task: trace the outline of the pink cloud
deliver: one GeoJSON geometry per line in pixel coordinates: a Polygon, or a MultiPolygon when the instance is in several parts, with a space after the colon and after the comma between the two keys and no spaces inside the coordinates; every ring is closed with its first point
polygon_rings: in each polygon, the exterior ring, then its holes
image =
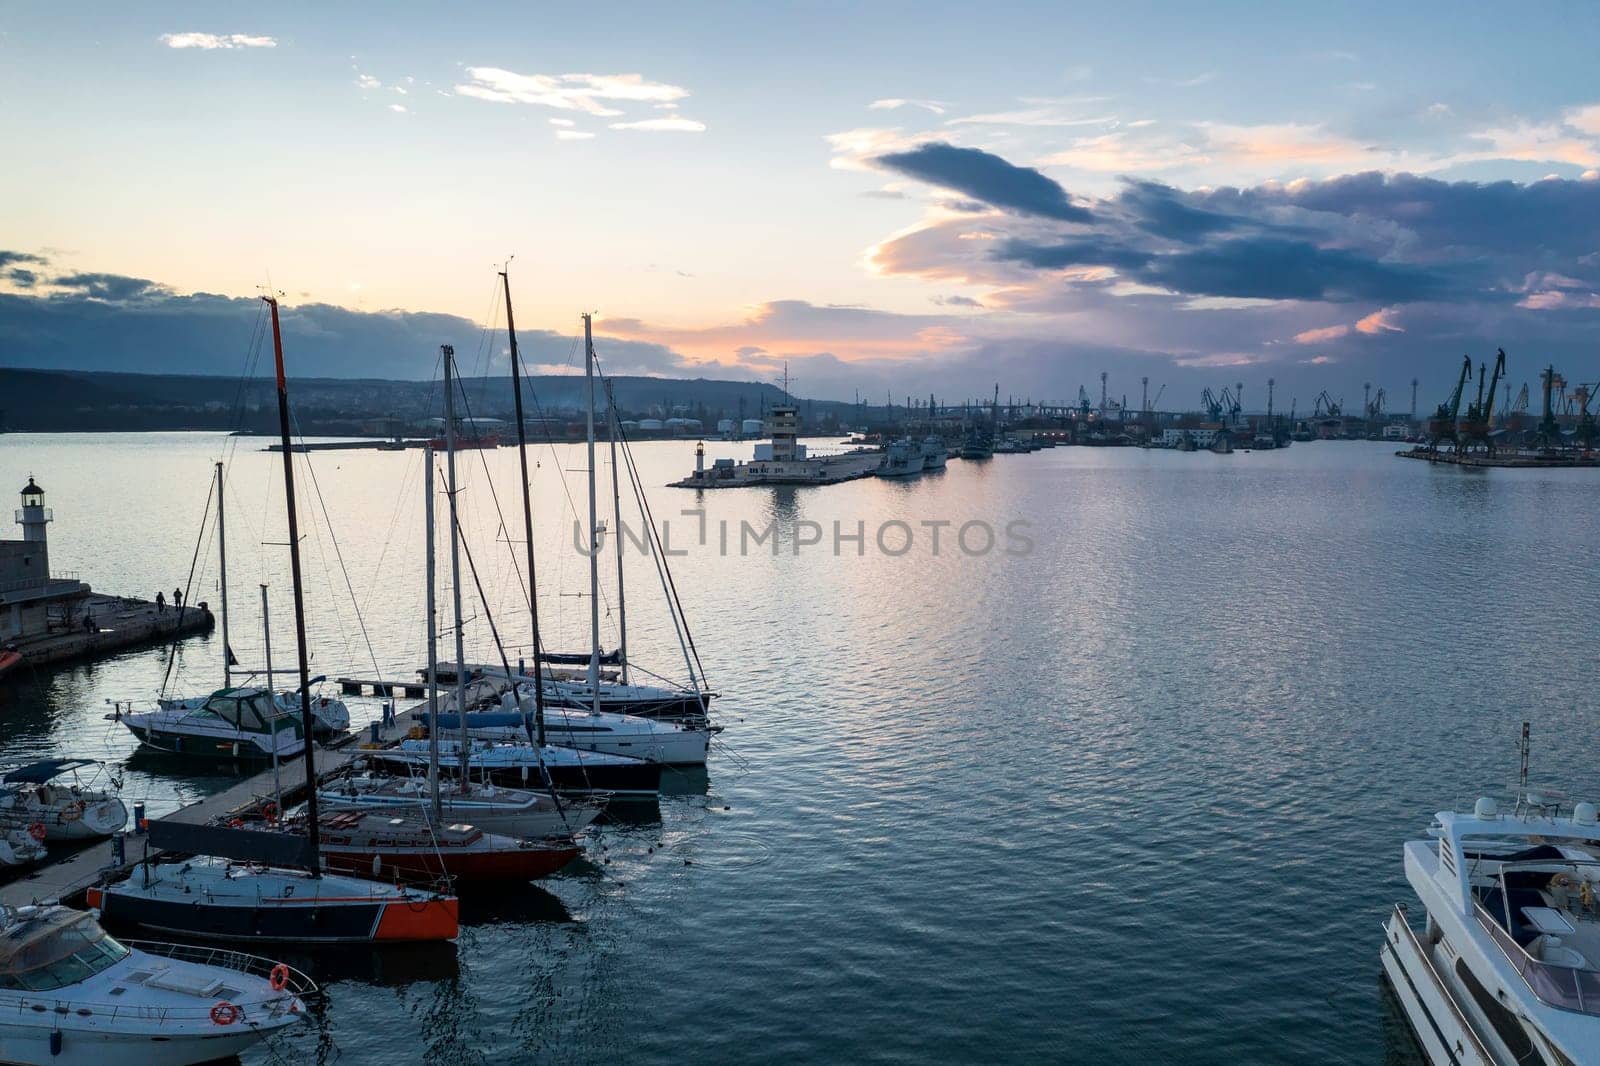
{"type": "Polygon", "coordinates": [[[1311,329],[1295,334],[1293,339],[1297,344],[1313,344],[1322,343],[1340,338],[1350,333],[1350,326],[1341,324],[1322,328],[1311,329]]]}
{"type": "Polygon", "coordinates": [[[1374,335],[1386,332],[1404,332],[1403,327],[1398,326],[1392,319],[1397,310],[1393,308],[1383,308],[1364,317],[1355,324],[1355,328],[1358,332],[1369,335],[1374,335]]]}

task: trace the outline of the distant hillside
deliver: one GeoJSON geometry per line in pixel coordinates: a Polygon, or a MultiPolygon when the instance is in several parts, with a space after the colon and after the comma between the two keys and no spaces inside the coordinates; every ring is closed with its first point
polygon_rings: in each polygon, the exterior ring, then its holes
{"type": "MultiPolygon", "coordinates": [[[[269,433],[276,431],[276,396],[270,378],[239,379],[210,376],[0,368],[0,430],[45,432],[211,429],[269,433]]],[[[372,423],[389,418],[408,422],[441,414],[442,396],[437,382],[363,379],[306,378],[290,380],[290,400],[302,430],[311,434],[356,434],[372,430],[372,423]]],[[[760,417],[765,408],[781,400],[782,391],[768,383],[627,376],[612,379],[623,417],[668,417],[676,414],[699,418],[710,428],[720,418],[760,417]]],[[[525,413],[565,419],[582,415],[585,379],[570,375],[544,375],[524,380],[525,413]]],[[[467,407],[475,417],[512,418],[513,400],[507,379],[466,378],[462,381],[467,407]]],[[[850,404],[799,399],[803,420],[815,428],[849,416],[850,404]]]]}

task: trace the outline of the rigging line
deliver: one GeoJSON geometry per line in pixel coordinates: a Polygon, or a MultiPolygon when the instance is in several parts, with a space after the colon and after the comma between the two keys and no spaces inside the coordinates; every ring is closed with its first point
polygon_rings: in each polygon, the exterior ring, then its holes
{"type": "MultiPolygon", "coordinates": [[[[333,547],[356,617],[357,623],[375,671],[381,672],[371,638],[359,605],[339,543],[331,521],[315,470],[308,453],[303,466],[307,471],[333,547]]],[[[304,435],[296,418],[296,434],[304,444],[304,435]]]]}
{"type": "MultiPolygon", "coordinates": [[[[194,552],[191,562],[188,581],[192,582],[202,543],[206,537],[206,531],[211,511],[211,503],[215,493],[215,481],[213,478],[209,488],[200,531],[196,541],[194,552]]],[[[168,656],[162,683],[159,690],[160,696],[165,696],[182,635],[180,626],[179,631],[175,632],[171,650],[168,656]]],[[[181,622],[181,611],[177,619],[181,622]]]]}
{"type": "MultiPolygon", "coordinates": [[[[657,557],[657,567],[669,588],[670,606],[674,613],[674,624],[680,628],[694,661],[694,669],[698,671],[700,680],[709,688],[709,683],[671,572],[662,547],[657,557]]],[[[659,545],[659,539],[654,518],[631,449],[631,445],[621,424],[620,419],[616,419],[616,431],[623,446],[623,454],[635,492],[636,500],[645,519],[652,543],[659,545]]]]}
{"type": "MultiPolygon", "coordinates": [[[[517,685],[504,649],[469,546],[459,520],[459,508],[451,519],[463,553],[466,557],[471,575],[490,630],[491,637],[499,654],[513,700],[520,712],[521,704],[517,694],[517,685]]],[[[535,742],[531,745],[535,753],[543,780],[570,834],[571,828],[544,761],[541,746],[535,742]]],[[[464,727],[468,708],[463,705],[456,708],[464,727]]],[[[579,761],[586,785],[590,784],[585,767],[580,756],[579,761]]],[[[457,671],[466,671],[466,663],[456,663],[457,671]]],[[[430,729],[438,729],[438,722],[430,722],[430,729]]],[[[468,781],[464,779],[462,785],[464,791],[467,787],[468,781]]],[[[470,752],[465,757],[470,759],[470,752]]]]}
{"type": "Polygon", "coordinates": [[[244,366],[235,388],[235,396],[232,408],[231,419],[234,430],[241,427],[243,416],[244,400],[249,381],[253,378],[255,370],[264,339],[265,325],[267,318],[266,305],[264,301],[259,304],[250,342],[247,346],[244,366]]]}
{"type": "MultiPolygon", "coordinates": [[[[479,458],[484,470],[485,478],[501,529],[506,530],[509,538],[509,531],[489,467],[486,449],[478,448],[479,458]]],[[[516,559],[514,550],[512,556],[512,568],[517,577],[519,587],[523,600],[528,597],[528,587],[516,559]]],[[[469,421],[473,420],[472,410],[464,388],[460,388],[460,382],[458,378],[456,382],[469,421]]]]}

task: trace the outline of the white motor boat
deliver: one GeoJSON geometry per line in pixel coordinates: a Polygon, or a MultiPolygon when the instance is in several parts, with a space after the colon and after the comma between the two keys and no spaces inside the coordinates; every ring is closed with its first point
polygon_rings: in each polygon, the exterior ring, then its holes
{"type": "Polygon", "coordinates": [[[148,712],[125,712],[120,709],[106,718],[123,723],[144,745],[169,753],[208,758],[247,761],[271,760],[275,751],[280,762],[302,754],[306,742],[298,718],[278,713],[268,692],[257,688],[220,689],[197,707],[167,707],[148,712]]]}
{"type": "MultiPolygon", "coordinates": [[[[351,720],[347,705],[339,698],[316,694],[311,697],[311,709],[317,736],[329,735],[348,730],[351,720]]],[[[298,721],[302,709],[299,690],[286,690],[273,693],[273,700],[279,714],[292,716],[298,721]]],[[[210,697],[201,696],[178,699],[174,698],[160,700],[158,704],[162,709],[187,711],[201,709],[210,697]]],[[[320,679],[312,679],[314,685],[320,679]]]]}
{"type": "MultiPolygon", "coordinates": [[[[547,793],[474,781],[463,791],[458,780],[441,790],[440,805],[445,824],[468,823],[488,833],[520,839],[541,839],[573,836],[594,821],[603,810],[603,803],[555,800],[547,793]]],[[[424,778],[365,771],[354,767],[352,772],[325,784],[318,791],[318,799],[324,810],[351,808],[391,812],[412,817],[431,817],[432,805],[428,782],[424,778]]]]}
{"type": "Polygon", "coordinates": [[[133,942],[122,944],[108,935],[90,913],[51,906],[6,908],[0,916],[0,1055],[8,1062],[40,1066],[100,1066],[135,1062],[145,1066],[189,1066],[239,1054],[272,1034],[300,1023],[305,1015],[301,997],[316,990],[310,979],[283,964],[233,951],[133,942]]]}
{"type": "Polygon", "coordinates": [[[0,776],[0,829],[28,829],[41,841],[78,841],[107,837],[125,828],[129,811],[115,792],[121,785],[97,759],[50,759],[15,768],[0,776]],[[95,786],[102,775],[112,790],[95,786]]]}
{"type": "Polygon", "coordinates": [[[928,471],[941,470],[946,467],[949,454],[948,449],[943,439],[935,435],[930,435],[921,442],[921,452],[923,463],[923,470],[928,471]]]}
{"type": "Polygon", "coordinates": [[[1404,844],[1405,872],[1422,908],[1420,927],[1402,903],[1388,920],[1381,956],[1384,970],[1430,1063],[1484,1066],[1537,1063],[1565,1066],[1600,1063],[1600,820],[1595,803],[1577,802],[1566,815],[1562,799],[1553,790],[1523,789],[1507,810],[1494,798],[1479,799],[1471,812],[1439,811],[1425,839],[1404,844]]]}

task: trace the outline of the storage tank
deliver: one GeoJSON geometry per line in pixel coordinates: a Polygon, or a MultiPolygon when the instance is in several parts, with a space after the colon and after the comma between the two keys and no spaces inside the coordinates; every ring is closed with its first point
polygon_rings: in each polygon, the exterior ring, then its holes
{"type": "Polygon", "coordinates": [[[664,424],[662,420],[653,418],[647,418],[639,421],[638,427],[641,432],[661,432],[664,428],[664,424]]]}
{"type": "Polygon", "coordinates": [[[733,433],[736,428],[736,423],[734,419],[724,418],[717,421],[717,432],[724,435],[733,433]]]}
{"type": "Polygon", "coordinates": [[[762,419],[744,419],[741,425],[741,434],[748,436],[754,436],[764,434],[764,425],[762,419]]]}

